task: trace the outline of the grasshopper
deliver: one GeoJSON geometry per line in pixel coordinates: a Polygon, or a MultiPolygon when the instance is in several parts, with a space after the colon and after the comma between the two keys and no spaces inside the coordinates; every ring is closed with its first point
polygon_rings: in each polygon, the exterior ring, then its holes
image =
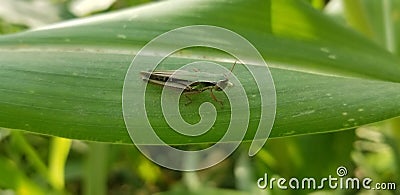
{"type": "MultiPolygon", "coordinates": [[[[146,71],[140,71],[143,80],[156,84],[181,89],[183,89],[184,95],[190,101],[186,105],[190,104],[193,101],[189,98],[188,94],[196,94],[201,93],[207,90],[210,90],[210,94],[213,100],[223,105],[222,101],[217,99],[212,90],[221,91],[228,86],[234,85],[228,80],[227,75],[221,74],[216,74],[201,72],[199,71],[191,72],[183,70],[161,70],[152,72],[146,71]]],[[[236,64],[236,60],[230,71],[231,73],[236,64]]]]}

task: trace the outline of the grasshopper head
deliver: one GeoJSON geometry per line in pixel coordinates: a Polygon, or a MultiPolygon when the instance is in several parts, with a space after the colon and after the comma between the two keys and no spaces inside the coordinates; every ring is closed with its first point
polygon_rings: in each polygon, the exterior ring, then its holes
{"type": "Polygon", "coordinates": [[[228,79],[225,79],[223,80],[218,81],[215,87],[216,90],[219,91],[223,90],[224,89],[228,86],[230,87],[234,85],[230,82],[229,81],[228,79]]]}
{"type": "MultiPolygon", "coordinates": [[[[218,81],[215,87],[215,90],[220,91],[224,89],[228,86],[228,87],[232,87],[233,85],[233,83],[229,82],[228,77],[228,75],[224,74],[225,79],[218,81]]],[[[235,66],[237,61],[236,60],[232,67],[230,71],[231,74],[235,66]]]]}

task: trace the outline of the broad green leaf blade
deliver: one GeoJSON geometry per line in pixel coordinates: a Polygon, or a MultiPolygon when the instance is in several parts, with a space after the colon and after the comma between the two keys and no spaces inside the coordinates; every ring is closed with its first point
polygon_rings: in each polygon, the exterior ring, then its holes
{"type": "Polygon", "coordinates": [[[279,37],[279,43],[264,41],[265,44],[272,43],[274,46],[266,46],[266,48],[282,47],[274,50],[280,53],[269,57],[269,51],[265,51],[266,59],[274,59],[274,56],[279,56],[279,67],[309,72],[313,72],[345,76],[371,78],[399,82],[400,78],[398,74],[400,70],[399,59],[385,51],[374,43],[353,31],[335,23],[329,18],[322,15],[311,7],[301,1],[284,0],[282,1],[272,1],[271,11],[272,15],[272,31],[276,38],[279,37]]]}
{"type": "MultiPolygon", "coordinates": [[[[318,12],[302,2],[290,0],[278,1],[216,1],[165,1],[109,14],[74,21],[51,26],[45,29],[0,37],[0,126],[77,139],[124,143],[131,143],[123,121],[121,104],[122,88],[126,72],[136,52],[153,38],[169,30],[186,25],[205,24],[224,27],[239,33],[253,43],[272,67],[271,71],[274,78],[277,91],[278,105],[276,121],[270,137],[326,132],[353,128],[357,126],[395,117],[400,115],[400,84],[394,82],[400,81],[400,72],[399,59],[358,35],[332,22],[318,12]]],[[[147,95],[149,104],[148,111],[153,126],[158,134],[164,141],[174,144],[197,143],[216,143],[225,132],[230,116],[229,107],[221,108],[216,105],[218,117],[213,130],[204,135],[191,139],[172,132],[164,120],[155,120],[163,117],[159,106],[160,86],[149,85],[147,95]]],[[[233,59],[214,50],[188,49],[169,58],[161,65],[160,69],[173,69],[192,61],[201,60],[209,60],[220,62],[228,68],[233,64],[222,62],[233,59]]],[[[251,121],[245,140],[252,140],[259,121],[260,104],[257,97],[258,89],[251,87],[251,79],[246,84],[250,86],[246,90],[251,107],[251,121]]],[[[185,107],[183,100],[181,106],[181,114],[189,122],[194,123],[199,121],[198,106],[202,102],[211,100],[208,92],[194,96],[194,103],[185,107]]],[[[249,78],[243,67],[238,66],[234,72],[240,77],[249,78]]],[[[197,36],[187,34],[187,39],[207,39],[206,32],[200,32],[197,36]]],[[[218,98],[227,101],[222,94],[217,94],[218,98]]],[[[149,56],[157,55],[157,50],[149,56]]]]}

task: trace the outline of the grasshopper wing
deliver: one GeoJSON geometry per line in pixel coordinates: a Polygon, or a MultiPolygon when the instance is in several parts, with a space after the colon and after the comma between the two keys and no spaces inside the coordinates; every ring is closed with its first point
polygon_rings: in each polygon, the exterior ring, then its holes
{"type": "Polygon", "coordinates": [[[170,87],[182,89],[186,90],[190,90],[191,87],[189,86],[192,82],[192,81],[184,79],[179,78],[179,74],[183,74],[182,73],[178,73],[178,75],[174,74],[172,74],[176,71],[157,71],[153,72],[143,71],[141,73],[142,79],[152,83],[170,87]],[[170,80],[169,81],[169,82],[166,81],[170,80]]]}

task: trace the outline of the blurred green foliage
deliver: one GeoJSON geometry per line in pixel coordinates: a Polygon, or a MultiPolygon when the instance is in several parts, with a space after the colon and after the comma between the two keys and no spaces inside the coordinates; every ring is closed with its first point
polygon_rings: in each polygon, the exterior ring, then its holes
{"type": "Polygon", "coordinates": [[[14,33],[27,29],[27,27],[26,26],[20,25],[11,24],[7,22],[0,18],[0,34],[9,34],[14,33]]]}

